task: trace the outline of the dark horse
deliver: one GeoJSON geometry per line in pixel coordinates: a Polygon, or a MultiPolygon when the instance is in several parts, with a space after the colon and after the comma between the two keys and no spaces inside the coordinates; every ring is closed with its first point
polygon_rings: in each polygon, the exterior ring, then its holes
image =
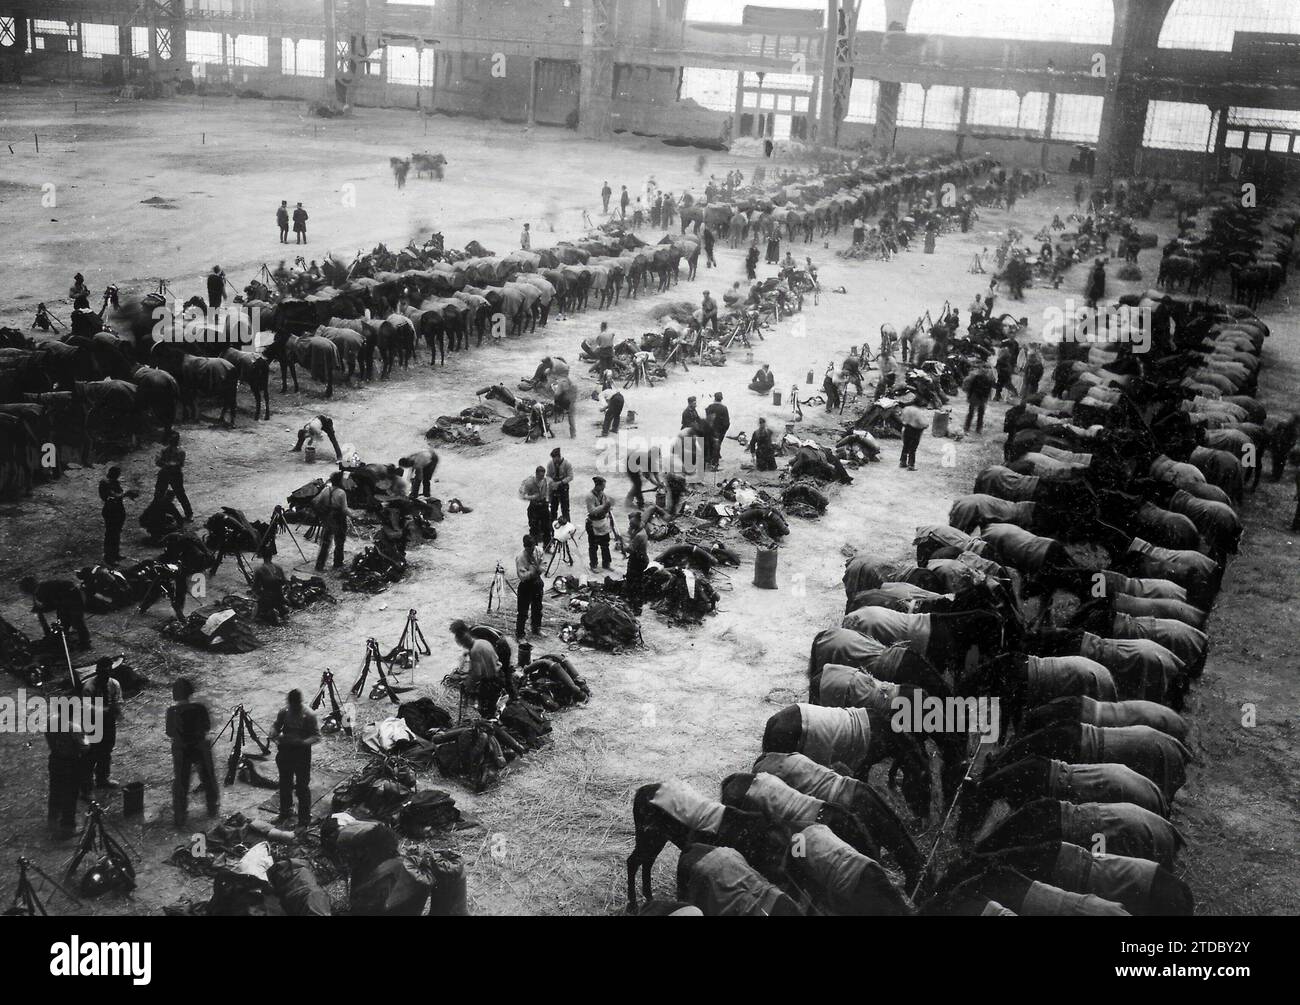
{"type": "Polygon", "coordinates": [[[750,862],[764,861],[774,862],[780,853],[779,842],[773,842],[774,832],[764,814],[723,806],[710,800],[701,800],[712,811],[711,818],[716,821],[716,830],[697,830],[691,821],[680,819],[654,800],[666,783],[653,783],[639,788],[633,798],[634,848],[627,860],[628,902],[631,909],[636,907],[635,875],[638,868],[642,868],[642,889],[646,901],[652,898],[651,870],[655,860],[669,841],[683,851],[701,838],[709,845],[735,848],[750,862]]]}

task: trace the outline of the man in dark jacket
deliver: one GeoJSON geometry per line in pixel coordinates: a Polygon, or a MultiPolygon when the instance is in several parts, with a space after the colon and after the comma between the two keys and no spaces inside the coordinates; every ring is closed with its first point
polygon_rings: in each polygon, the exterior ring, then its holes
{"type": "Polygon", "coordinates": [[[705,290],[702,296],[701,309],[702,318],[701,325],[701,331],[706,327],[711,326],[715,338],[718,333],[718,309],[716,301],[712,297],[710,291],[705,290]]]}
{"type": "Polygon", "coordinates": [[[280,243],[287,243],[287,239],[289,230],[289,212],[287,206],[287,201],[282,201],[276,212],[276,216],[280,239],[280,243]]]}
{"type": "Polygon", "coordinates": [[[165,722],[165,734],[170,739],[173,764],[173,819],[176,826],[185,826],[188,812],[188,801],[193,775],[196,769],[204,792],[209,817],[216,817],[220,810],[220,792],[215,773],[209,734],[212,726],[207,704],[193,699],[194,686],[187,678],[181,677],[173,683],[172,691],[174,702],[167,710],[165,722]]]}
{"type": "Polygon", "coordinates": [[[684,430],[691,430],[693,435],[702,436],[706,435],[707,426],[704,420],[700,415],[697,408],[697,400],[696,396],[689,396],[687,406],[682,412],[680,428],[684,430]]]}
{"type": "Polygon", "coordinates": [[[220,307],[224,298],[225,276],[219,265],[214,265],[206,280],[209,307],[214,311],[220,307]]]}
{"type": "Polygon", "coordinates": [[[770,364],[764,363],[759,370],[755,374],[749,385],[750,390],[760,393],[765,394],[771,391],[775,383],[775,379],[770,368],[770,364]]]}
{"type": "Polygon", "coordinates": [[[720,455],[722,443],[730,426],[729,412],[726,406],[722,403],[723,397],[722,392],[716,392],[712,403],[706,407],[706,415],[709,428],[709,445],[708,460],[716,471],[720,466],[720,455]]]}
{"type": "Polygon", "coordinates": [[[120,549],[121,533],[125,520],[124,498],[135,499],[139,494],[134,490],[125,490],[120,481],[121,467],[113,466],[108,469],[105,477],[99,484],[98,490],[102,505],[102,514],[105,524],[104,549],[104,562],[108,565],[116,565],[122,558],[120,549]]]}
{"type": "MultiPolygon", "coordinates": [[[[82,697],[91,701],[102,701],[101,714],[102,729],[99,739],[92,742],[89,753],[90,765],[93,770],[93,782],[96,789],[117,788],[117,783],[111,780],[111,770],[112,754],[115,747],[118,723],[122,715],[124,705],[122,688],[119,682],[111,676],[113,661],[112,657],[104,657],[97,661],[94,676],[82,686],[82,697]]],[[[87,787],[91,779],[84,779],[87,787]]]]}
{"type": "Polygon", "coordinates": [[[540,465],[535,468],[534,474],[520,482],[519,497],[527,502],[527,517],[530,535],[544,547],[549,546],[551,538],[551,524],[548,508],[550,489],[545,467],[540,465]]]}
{"type": "Polygon", "coordinates": [[[708,225],[704,225],[702,232],[702,238],[703,248],[706,259],[706,268],[711,268],[717,266],[714,257],[715,234],[708,225]]]}
{"type": "Polygon", "coordinates": [[[301,692],[295,688],[288,693],[286,707],[279,712],[269,737],[270,742],[278,744],[276,763],[279,770],[280,816],[282,822],[292,818],[293,796],[297,796],[298,810],[297,824],[300,828],[310,825],[310,786],[311,748],[321,739],[315,715],[304,706],[301,692]]]}
{"type": "Polygon", "coordinates": [[[1044,363],[1038,345],[1031,345],[1028,350],[1022,378],[1021,395],[1022,400],[1038,392],[1040,382],[1044,373],[1044,363]]]}
{"type": "Polygon", "coordinates": [[[1010,396],[1014,392],[1012,381],[1015,361],[1018,355],[1019,348],[1014,339],[1008,339],[998,350],[996,358],[996,373],[997,381],[995,389],[995,400],[1001,401],[1004,388],[1010,396]]]}
{"type": "Polygon", "coordinates": [[[1097,258],[1089,275],[1085,289],[1085,298],[1089,307],[1095,307],[1100,300],[1105,297],[1106,285],[1106,278],[1104,266],[1102,259],[1097,258]]]}
{"type": "Polygon", "coordinates": [[[86,785],[90,764],[90,750],[87,738],[77,722],[61,722],[61,717],[68,714],[56,705],[51,711],[47,725],[46,738],[49,750],[48,762],[49,780],[48,819],[55,827],[60,838],[72,837],[76,831],[76,815],[79,796],[86,785]]]}
{"type": "Polygon", "coordinates": [[[642,514],[638,511],[630,514],[628,524],[629,536],[625,577],[625,597],[636,613],[640,612],[643,587],[643,577],[648,564],[648,536],[643,526],[642,514]]]}
{"type": "Polygon", "coordinates": [[[263,563],[252,572],[251,584],[255,599],[255,617],[260,621],[277,625],[282,623],[288,619],[288,608],[283,592],[288,580],[283,569],[273,559],[272,551],[268,548],[263,554],[263,563]]]}
{"type": "Polygon", "coordinates": [[[298,202],[292,215],[293,223],[293,227],[295,234],[295,243],[307,244],[306,227],[306,223],[308,219],[308,215],[303,207],[301,202],[298,202]]]}
{"type": "Polygon", "coordinates": [[[968,374],[962,386],[966,393],[968,402],[968,411],[964,426],[965,431],[969,434],[973,418],[976,423],[976,433],[982,433],[985,410],[993,388],[993,379],[986,367],[976,367],[968,374]]]}
{"type": "Polygon", "coordinates": [[[180,446],[180,436],[176,431],[172,431],[163,450],[157,455],[155,463],[158,470],[155,489],[155,498],[162,497],[166,489],[170,488],[173,492],[176,500],[182,506],[186,521],[193,519],[193,510],[185,491],[184,478],[185,452],[180,446]]]}
{"type": "Polygon", "coordinates": [[[543,557],[533,536],[529,534],[522,537],[522,549],[515,558],[516,573],[518,578],[516,624],[516,639],[523,640],[525,627],[531,617],[532,634],[541,638],[542,606],[544,588],[543,573],[543,557]]]}
{"type": "Polygon", "coordinates": [[[333,568],[337,569],[343,566],[349,511],[346,492],[342,486],[343,472],[337,471],[331,474],[329,482],[313,501],[316,515],[320,522],[320,547],[315,568],[317,572],[323,572],[332,542],[334,550],[333,568]]]}

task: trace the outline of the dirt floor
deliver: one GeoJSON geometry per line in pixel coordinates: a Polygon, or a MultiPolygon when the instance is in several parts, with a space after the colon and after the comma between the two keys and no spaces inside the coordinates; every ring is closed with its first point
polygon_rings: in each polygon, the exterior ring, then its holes
{"type": "MultiPolygon", "coordinates": [[[[65,314],[63,295],[77,270],[94,291],[111,282],[143,292],[162,274],[182,298],[201,291],[201,275],[218,262],[238,287],[286,254],[351,256],[382,241],[395,248],[438,228],[453,247],[474,239],[499,252],[513,248],[523,221],[532,221],[535,246],[581,234],[584,210],[595,215],[602,181],[637,192],[648,174],[676,193],[738,165],[749,176],[756,162],[709,154],[701,177],[697,151],[630,137],[595,144],[568,133],[369,109],[335,122],[305,118],[301,103],[220,99],[120,103],[97,90],[0,89],[0,225],[8,240],[0,323],[26,328],[39,299],[65,314]],[[386,158],[428,148],[447,154],[448,178],[393,187],[386,158]],[[273,213],[280,200],[302,201],[312,216],[305,250],[278,245],[273,213]],[[41,205],[45,183],[56,185],[57,206],[41,205]]],[[[852,548],[903,559],[917,524],[945,523],[949,504],[1000,451],[1002,406],[994,404],[984,435],[956,443],[955,456],[927,434],[915,473],[898,469],[889,443],[884,463],[861,469],[819,521],[794,520],[774,592],[752,587],[752,547],[724,586],[719,612],[696,630],[678,630],[647,613],[644,651],[612,658],[586,649],[574,656],[594,691],[589,706],[554,716],[553,744],[509,767],[496,788],[478,797],[431,774],[421,784],[449,788],[483,826],[456,833],[475,913],[608,914],[622,909],[633,789],[648,781],[682,777],[706,792],[753,762],[765,718],[803,692],[808,642],[843,614],[842,555],[852,548]]],[[[169,679],[191,674],[220,721],[241,701],[266,726],[291,686],[311,695],[328,667],[348,686],[359,669],[368,635],[393,645],[408,608],[417,608],[433,651],[414,674],[419,689],[455,705],[439,683],[460,656],[445,626],[452,618],[483,619],[495,562],[510,563],[526,524],[516,487],[553,444],[497,440],[477,449],[444,449],[434,494],[463,500],[474,512],[446,517],[438,541],[415,551],[408,579],[375,598],[336,591],[337,605],[299,615],[288,629],[259,629],[265,647],[245,656],[209,657],[171,644],[157,632],[164,612],[92,618],[96,652],[125,651],[160,684],[131,702],[118,742],[116,778],[146,782],[146,823],[122,828],[144,856],[134,900],[106,899],[82,910],[152,912],[183,898],[206,899],[211,885],[162,862],[186,837],[170,825],[170,761],[161,729],[169,679]]],[[[1295,535],[1290,535],[1291,483],[1265,484],[1246,507],[1247,535],[1212,621],[1214,653],[1190,705],[1196,763],[1174,813],[1189,845],[1178,864],[1205,914],[1300,912],[1297,791],[1295,535]],[[1258,706],[1255,728],[1239,725],[1244,702],[1258,706]]],[[[435,417],[473,404],[475,388],[528,375],[545,353],[570,358],[604,319],[622,337],[652,329],[648,307],[669,298],[694,300],[743,278],[742,252],[719,247],[719,267],[666,294],[580,315],[524,336],[395,374],[391,382],[337,390],[331,401],[304,375],[301,394],[273,392],[274,418],[256,424],[244,410],[234,432],[214,427],[215,405],[183,430],[189,494],[200,520],[226,504],[262,518],[293,489],[325,471],[288,452],[303,421],[325,410],[366,460],[390,461],[419,446],[435,417]]],[[[970,235],[944,235],[933,257],[914,251],[889,264],[836,260],[849,235],[793,249],[818,263],[825,295],[756,348],[752,364],[734,353],[726,367],[674,371],[665,384],[625,392],[640,433],[673,435],[687,396],[723,392],[737,432],[764,416],[780,428],[790,414],[745,389],[758,362],[771,362],[781,391],[803,382],[890,321],[899,327],[950,299],[963,310],[988,279],[967,274],[973,253],[994,246],[1009,223],[1031,235],[1071,202],[1073,179],[1061,178],[1008,213],[988,210],[970,235]]],[[[65,574],[99,556],[98,469],[79,470],[0,510],[0,614],[35,629],[14,585],[28,571],[65,574]]],[[[50,871],[69,853],[45,832],[45,745],[39,736],[0,735],[0,860],[28,854],[50,871]]],[[[1288,407],[1300,364],[1295,317],[1281,300],[1262,312],[1273,328],[1262,391],[1270,408],[1288,407]]],[[[591,483],[599,412],[583,400],[577,440],[557,439],[576,466],[575,504],[591,483]]],[[[323,796],[363,758],[338,734],[316,747],[314,792],[323,796]]],[[[1060,291],[1030,289],[1025,303],[998,307],[1037,320],[1085,280],[1077,267],[1060,291]]],[[[127,485],[152,488],[152,446],[121,460],[127,485]]],[[[240,785],[225,790],[223,809],[249,812],[269,794],[240,785]]],[[[675,855],[670,848],[656,870],[656,890],[670,895],[675,855]]],[[[568,613],[548,597],[545,629],[553,642],[568,613]]],[[[227,564],[208,593],[239,592],[243,582],[227,564]]],[[[720,479],[739,473],[742,451],[729,441],[720,479]]],[[[129,509],[127,558],[146,554],[131,534],[138,508],[129,509]]],[[[831,428],[824,415],[809,410],[803,429],[831,428]]],[[[361,701],[362,718],[378,716],[384,705],[361,701]]],[[[1158,252],[1145,251],[1140,264],[1152,276],[1158,252]]]]}

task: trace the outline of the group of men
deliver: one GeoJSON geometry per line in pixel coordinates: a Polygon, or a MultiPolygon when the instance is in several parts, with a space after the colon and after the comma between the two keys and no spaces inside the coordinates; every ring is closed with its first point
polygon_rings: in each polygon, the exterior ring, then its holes
{"type": "MultiPolygon", "coordinates": [[[[654,228],[670,228],[678,212],[678,202],[672,193],[660,191],[654,177],[650,176],[646,181],[642,195],[633,198],[625,185],[621,186],[618,202],[619,217],[625,220],[631,214],[633,230],[638,229],[647,221],[654,228]]],[[[606,216],[610,214],[610,203],[613,192],[609,182],[604,181],[601,188],[602,214],[606,216]]]]}
{"type": "Polygon", "coordinates": [[[714,392],[713,401],[706,407],[703,417],[698,410],[696,396],[689,396],[681,417],[682,436],[687,433],[703,441],[705,445],[705,469],[717,471],[720,467],[722,444],[730,427],[730,413],[723,401],[723,392],[714,392]]]}
{"type": "MultiPolygon", "coordinates": [[[[184,486],[185,451],[180,446],[179,434],[172,431],[155,460],[158,470],[153,501],[140,518],[141,525],[153,536],[164,540],[193,518],[193,511],[184,486]],[[177,501],[183,508],[183,514],[175,510],[177,501]]],[[[74,581],[62,579],[39,580],[32,575],[19,581],[20,590],[33,598],[33,608],[45,636],[51,635],[51,626],[45,615],[54,614],[71,648],[89,649],[90,635],[85,621],[86,599],[83,587],[74,581]]],[[[103,560],[105,565],[116,566],[122,563],[121,535],[126,519],[125,500],[138,498],[139,493],[122,485],[120,466],[110,465],[98,485],[104,528],[103,560]]],[[[173,598],[174,603],[183,604],[183,599],[173,598]]]]}
{"type": "MultiPolygon", "coordinates": [[[[45,733],[48,749],[48,819],[58,838],[66,839],[74,835],[79,800],[92,800],[96,792],[119,787],[111,775],[113,754],[124,709],[122,685],[112,674],[114,660],[105,657],[97,662],[94,674],[81,688],[80,698],[98,705],[98,728],[88,733],[86,717],[71,721],[55,716],[45,733]]],[[[180,677],[172,685],[173,702],[166,711],[164,734],[169,742],[173,768],[172,787],[173,822],[178,829],[187,826],[189,797],[196,772],[210,818],[219,815],[221,798],[213,757],[212,722],[207,704],[194,698],[195,687],[187,677],[180,677]]],[[[304,705],[300,690],[289,691],[286,706],[279,712],[268,738],[277,748],[276,763],[279,772],[280,822],[294,820],[293,801],[297,797],[297,825],[305,828],[310,822],[310,751],[321,738],[315,717],[304,705]]]]}
{"type": "Polygon", "coordinates": [[[308,215],[300,201],[291,214],[287,205],[287,200],[283,200],[276,211],[276,216],[280,243],[288,243],[288,236],[291,218],[295,237],[295,244],[307,244],[306,224],[308,219],[308,215]]]}

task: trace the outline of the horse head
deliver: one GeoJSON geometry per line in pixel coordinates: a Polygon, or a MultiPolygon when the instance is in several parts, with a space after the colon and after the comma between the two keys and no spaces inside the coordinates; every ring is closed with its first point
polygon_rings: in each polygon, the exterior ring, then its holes
{"type": "Polygon", "coordinates": [[[932,794],[932,783],[922,738],[910,733],[890,730],[889,750],[894,759],[888,774],[888,787],[892,790],[899,791],[898,777],[902,777],[901,791],[904,799],[914,816],[923,822],[929,819],[932,794]]]}

